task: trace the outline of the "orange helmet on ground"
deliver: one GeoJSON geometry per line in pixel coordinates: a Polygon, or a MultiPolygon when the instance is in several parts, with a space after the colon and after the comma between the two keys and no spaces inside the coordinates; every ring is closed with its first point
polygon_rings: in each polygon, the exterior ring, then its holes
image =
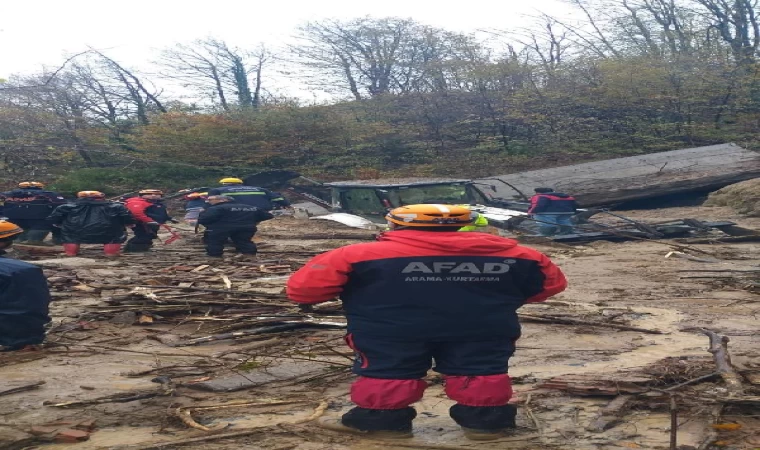
{"type": "Polygon", "coordinates": [[[2,220],[4,221],[0,221],[0,239],[6,239],[19,234],[23,233],[23,229],[22,229],[17,225],[13,223],[9,222],[2,220]]]}
{"type": "Polygon", "coordinates": [[[18,187],[23,189],[24,188],[34,187],[39,188],[44,188],[45,186],[43,183],[31,181],[32,182],[27,181],[23,182],[19,182],[18,187]]]}
{"type": "Polygon", "coordinates": [[[142,196],[143,195],[159,195],[163,196],[163,192],[161,190],[155,189],[145,189],[138,192],[138,195],[142,196]]]}
{"type": "Polygon", "coordinates": [[[77,193],[77,197],[80,198],[104,198],[105,194],[99,191],[81,191],[77,193]]]}
{"type": "Polygon", "coordinates": [[[472,224],[474,220],[468,208],[454,205],[426,204],[417,204],[404,206],[391,210],[386,217],[389,222],[406,227],[460,227],[472,224]]]}

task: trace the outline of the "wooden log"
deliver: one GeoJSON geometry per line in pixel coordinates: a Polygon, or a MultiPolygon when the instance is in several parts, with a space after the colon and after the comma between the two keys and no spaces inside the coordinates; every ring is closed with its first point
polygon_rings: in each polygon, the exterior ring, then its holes
{"type": "Polygon", "coordinates": [[[157,289],[173,289],[183,291],[191,291],[204,292],[221,293],[230,295],[234,295],[257,296],[271,298],[280,298],[284,299],[287,297],[283,294],[275,294],[253,291],[240,291],[216,289],[191,287],[184,287],[167,285],[163,286],[143,285],[129,285],[107,284],[94,284],[90,286],[100,289],[132,289],[136,287],[143,287],[157,289]]]}
{"type": "Polygon", "coordinates": [[[550,323],[572,325],[580,325],[610,328],[625,331],[632,331],[650,334],[666,334],[665,332],[658,330],[648,329],[612,323],[596,322],[554,316],[519,313],[520,319],[530,321],[545,323],[550,323]]]}
{"type": "Polygon", "coordinates": [[[13,394],[33,390],[38,388],[46,383],[45,381],[38,381],[30,383],[24,385],[6,389],[0,390],[0,396],[10,395],[13,394]]]}
{"type": "Polygon", "coordinates": [[[601,410],[597,418],[585,428],[589,431],[596,432],[602,432],[611,427],[622,420],[622,416],[629,406],[629,402],[633,399],[633,395],[620,395],[616,397],[601,410]]]}
{"type": "Polygon", "coordinates": [[[756,242],[760,241],[760,234],[754,234],[756,235],[738,236],[719,237],[709,238],[700,238],[678,239],[677,241],[682,243],[691,244],[703,244],[726,243],[733,243],[756,242]]]}
{"type": "Polygon", "coordinates": [[[701,329],[702,333],[708,336],[710,346],[708,350],[713,356],[717,368],[717,372],[721,377],[726,385],[729,398],[741,397],[744,393],[744,388],[741,377],[733,366],[728,349],[729,338],[718,334],[710,330],[705,329],[701,329]]]}
{"type": "MultiPolygon", "coordinates": [[[[535,187],[548,186],[571,194],[584,206],[595,206],[681,193],[712,190],[760,176],[760,158],[756,152],[746,150],[734,144],[721,144],[710,146],[633,156],[540,170],[494,176],[523,192],[531,192],[535,187]]],[[[507,199],[519,199],[519,194],[508,186],[496,184],[486,178],[475,181],[495,185],[495,196],[507,199]]]]}

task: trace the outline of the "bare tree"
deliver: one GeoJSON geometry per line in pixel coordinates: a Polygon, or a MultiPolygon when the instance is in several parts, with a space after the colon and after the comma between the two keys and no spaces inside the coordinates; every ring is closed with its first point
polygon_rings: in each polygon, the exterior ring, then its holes
{"type": "Polygon", "coordinates": [[[721,39],[730,46],[733,55],[739,64],[744,65],[752,63],[756,60],[758,47],[760,43],[760,24],[758,20],[758,2],[754,0],[695,0],[709,12],[711,28],[717,31],[721,39]]]}
{"type": "Polygon", "coordinates": [[[272,60],[271,52],[261,44],[253,52],[231,47],[223,41],[211,38],[196,41],[191,44],[179,44],[172,48],[164,51],[159,62],[165,69],[163,76],[170,79],[178,80],[185,86],[196,90],[226,111],[230,111],[236,105],[242,108],[259,108],[261,101],[262,75],[264,66],[272,60]]]}
{"type": "Polygon", "coordinates": [[[454,72],[467,65],[473,49],[479,49],[479,45],[470,37],[423,25],[410,19],[388,18],[364,18],[346,22],[331,20],[309,23],[300,28],[299,43],[290,48],[302,65],[320,74],[319,82],[322,87],[336,87],[341,91],[348,91],[356,101],[388,94],[449,89],[450,85],[460,82],[454,72]]]}

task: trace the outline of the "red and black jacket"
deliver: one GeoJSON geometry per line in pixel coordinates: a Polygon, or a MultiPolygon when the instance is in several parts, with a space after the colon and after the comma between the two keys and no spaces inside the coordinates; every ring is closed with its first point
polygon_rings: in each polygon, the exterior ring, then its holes
{"type": "Polygon", "coordinates": [[[165,205],[158,200],[153,200],[153,201],[140,197],[133,197],[126,200],[125,205],[130,212],[139,223],[144,223],[155,222],[162,224],[171,220],[165,205]]]}
{"type": "Polygon", "coordinates": [[[575,214],[578,207],[576,199],[569,195],[562,193],[555,193],[553,192],[534,195],[531,199],[531,204],[528,214],[575,214]]]}
{"type": "Polygon", "coordinates": [[[467,339],[519,338],[520,328],[516,312],[525,303],[543,301],[565,289],[568,283],[561,271],[544,255],[535,250],[517,245],[516,241],[482,233],[432,232],[408,230],[399,230],[382,234],[378,242],[346,246],[315,257],[288,280],[287,296],[297,303],[310,304],[328,301],[340,296],[347,315],[349,332],[389,339],[439,341],[467,339]]]}

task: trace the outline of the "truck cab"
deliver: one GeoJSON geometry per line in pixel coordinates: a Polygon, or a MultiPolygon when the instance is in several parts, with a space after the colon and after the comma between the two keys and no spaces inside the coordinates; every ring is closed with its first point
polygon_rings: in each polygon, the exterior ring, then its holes
{"type": "Polygon", "coordinates": [[[399,178],[397,179],[362,180],[329,183],[325,185],[331,188],[333,209],[363,216],[383,217],[388,209],[406,205],[431,203],[450,204],[485,204],[489,202],[488,198],[467,179],[450,179],[438,178],[422,179],[418,178],[408,179],[399,178]]]}

